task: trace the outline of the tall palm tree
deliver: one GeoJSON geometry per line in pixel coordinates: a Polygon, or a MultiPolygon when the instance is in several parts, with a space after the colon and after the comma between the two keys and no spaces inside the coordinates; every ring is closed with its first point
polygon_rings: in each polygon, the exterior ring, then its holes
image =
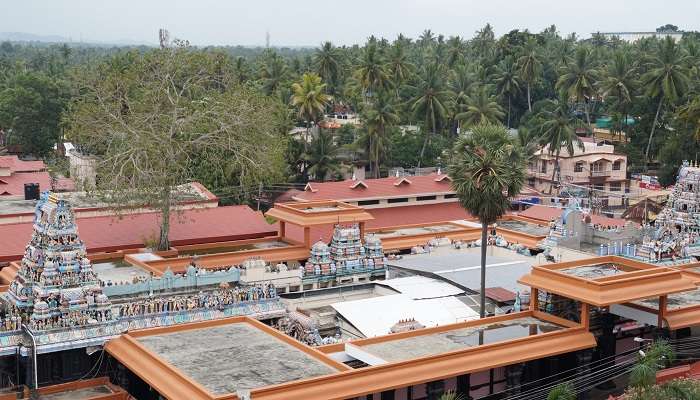
{"type": "Polygon", "coordinates": [[[447,64],[451,69],[457,63],[461,61],[464,57],[465,51],[466,53],[465,43],[460,36],[451,36],[447,41],[447,64]]]}
{"type": "Polygon", "coordinates": [[[627,110],[632,103],[634,92],[638,84],[637,79],[637,68],[635,64],[631,62],[629,54],[623,50],[615,51],[612,61],[604,71],[602,80],[600,82],[600,90],[603,97],[612,97],[612,107],[622,114],[624,119],[627,117],[627,110]]]}
{"type": "Polygon", "coordinates": [[[573,59],[562,69],[562,73],[556,83],[556,88],[564,93],[568,99],[574,100],[577,103],[583,102],[589,132],[592,132],[590,116],[590,103],[595,93],[595,89],[598,78],[598,72],[593,65],[590,50],[584,47],[578,47],[573,59]]]}
{"type": "Polygon", "coordinates": [[[371,97],[374,92],[388,87],[390,81],[383,60],[376,44],[371,42],[366,45],[363,52],[359,67],[356,71],[356,77],[361,84],[365,92],[365,99],[371,97]]]}
{"type": "Polygon", "coordinates": [[[518,59],[518,69],[522,80],[526,83],[528,106],[528,110],[532,112],[531,87],[539,78],[542,72],[542,62],[536,40],[530,37],[527,40],[524,46],[522,55],[518,59]]]}
{"type": "Polygon", "coordinates": [[[452,181],[452,185],[462,206],[470,213],[478,218],[482,226],[481,251],[480,317],[485,317],[485,301],[486,251],[488,240],[488,226],[496,221],[510,208],[510,199],[519,194],[525,180],[525,160],[521,149],[513,141],[504,127],[497,125],[479,125],[472,128],[470,133],[460,138],[455,144],[448,170],[452,181]]]}
{"type": "Polygon", "coordinates": [[[292,88],[291,104],[298,109],[298,117],[306,121],[306,136],[304,142],[306,150],[309,138],[310,127],[312,122],[316,123],[323,115],[326,105],[330,102],[330,97],[325,92],[325,84],[322,83],[321,77],[314,73],[305,73],[302,77],[302,81],[293,83],[292,88]]]}
{"type": "Polygon", "coordinates": [[[469,126],[484,124],[499,124],[501,119],[505,115],[502,108],[491,94],[486,86],[483,86],[477,90],[475,94],[469,97],[467,101],[465,111],[455,116],[459,121],[463,121],[469,126]]]}
{"type": "Polygon", "coordinates": [[[308,150],[304,156],[305,161],[308,167],[308,174],[313,176],[316,181],[324,181],[327,176],[340,171],[340,162],[338,156],[339,147],[335,144],[333,135],[325,130],[321,129],[316,137],[312,140],[308,150]]]}
{"type": "Polygon", "coordinates": [[[322,44],[320,49],[314,54],[313,60],[318,74],[327,84],[330,90],[329,91],[332,95],[335,91],[335,88],[338,83],[341,67],[340,54],[337,49],[331,42],[327,41],[322,44]]]}
{"type": "Polygon", "coordinates": [[[696,140],[700,141],[700,99],[696,98],[683,106],[678,110],[678,115],[681,119],[685,121],[695,128],[694,133],[696,140]]]}
{"type": "Polygon", "coordinates": [[[657,50],[656,55],[652,57],[648,66],[650,70],[642,76],[642,86],[645,90],[646,95],[653,98],[658,98],[658,104],[653,124],[650,131],[649,140],[646,148],[645,155],[646,163],[648,167],[650,149],[660,113],[664,104],[668,101],[672,103],[678,100],[686,91],[688,87],[689,81],[685,64],[685,56],[679,46],[669,37],[667,37],[659,43],[657,50]]]}
{"type": "Polygon", "coordinates": [[[368,150],[368,157],[374,178],[379,178],[380,168],[380,159],[386,148],[389,141],[388,132],[389,128],[398,124],[400,120],[394,105],[394,100],[387,91],[378,93],[365,115],[366,136],[363,140],[368,150]]]}
{"type": "Polygon", "coordinates": [[[579,120],[572,116],[568,106],[565,101],[549,101],[548,107],[546,107],[541,111],[542,115],[540,119],[543,123],[540,127],[541,137],[541,143],[548,145],[548,151],[550,156],[555,155],[555,164],[552,175],[549,191],[551,195],[553,186],[559,167],[559,161],[561,150],[566,149],[569,155],[573,155],[575,150],[574,145],[583,150],[583,144],[574,131],[579,120]]]}
{"type": "Polygon", "coordinates": [[[421,34],[418,39],[419,44],[420,43],[421,47],[426,47],[432,45],[435,39],[435,37],[433,33],[430,29],[425,29],[421,34]]]}
{"type": "Polygon", "coordinates": [[[417,94],[411,101],[411,108],[413,113],[423,121],[425,128],[431,130],[425,136],[419,157],[418,168],[420,168],[427,144],[432,136],[437,132],[437,128],[443,123],[447,114],[447,103],[449,99],[449,91],[445,90],[445,83],[442,77],[443,71],[440,64],[432,63],[426,66],[423,71],[422,77],[417,89],[417,94]]]}
{"type": "Polygon", "coordinates": [[[403,83],[407,81],[414,71],[414,65],[409,60],[406,48],[402,41],[397,41],[389,48],[388,55],[387,64],[386,68],[395,88],[397,97],[399,96],[399,89],[403,83]]]}
{"type": "Polygon", "coordinates": [[[521,92],[521,80],[516,67],[516,64],[512,56],[509,56],[500,62],[497,68],[494,81],[497,93],[503,98],[506,98],[508,106],[507,111],[507,122],[506,126],[510,129],[512,98],[521,92]]]}
{"type": "Polygon", "coordinates": [[[455,66],[453,70],[450,71],[448,82],[448,88],[450,92],[449,112],[451,125],[454,133],[457,133],[457,128],[458,126],[456,116],[466,108],[469,97],[472,95],[473,88],[475,85],[475,79],[469,67],[465,65],[460,64],[455,66]]]}
{"type": "Polygon", "coordinates": [[[262,88],[265,94],[270,95],[278,90],[278,89],[283,82],[287,74],[287,66],[284,59],[273,52],[266,59],[261,67],[260,73],[262,80],[262,88]]]}

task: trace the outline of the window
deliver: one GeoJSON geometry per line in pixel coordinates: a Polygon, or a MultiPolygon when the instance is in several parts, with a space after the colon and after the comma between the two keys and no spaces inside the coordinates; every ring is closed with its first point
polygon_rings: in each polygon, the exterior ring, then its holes
{"type": "Polygon", "coordinates": [[[547,171],[547,162],[546,160],[542,160],[541,165],[540,172],[542,173],[546,173],[547,171]]]}
{"type": "Polygon", "coordinates": [[[420,201],[425,201],[436,200],[437,197],[434,195],[430,196],[421,196],[417,197],[417,200],[420,201]]]}
{"type": "Polygon", "coordinates": [[[529,186],[533,186],[534,188],[535,184],[535,178],[531,178],[533,177],[529,178],[528,179],[528,184],[529,186]]]}
{"type": "Polygon", "coordinates": [[[584,163],[582,162],[576,162],[574,168],[574,172],[581,173],[579,172],[583,172],[584,163]]]}
{"type": "Polygon", "coordinates": [[[390,204],[395,203],[399,203],[408,202],[408,198],[395,198],[391,199],[388,199],[388,203],[390,204]]]}
{"type": "Polygon", "coordinates": [[[604,184],[594,184],[593,187],[594,190],[604,191],[605,189],[604,184]]]}
{"type": "Polygon", "coordinates": [[[621,170],[622,161],[618,160],[614,162],[612,166],[612,170],[617,171],[621,170]]]}
{"type": "Polygon", "coordinates": [[[362,201],[358,201],[358,206],[362,206],[375,205],[379,204],[381,202],[378,200],[360,200],[362,201]]]}
{"type": "Polygon", "coordinates": [[[621,183],[619,182],[611,182],[610,184],[610,188],[609,190],[613,192],[617,192],[621,191],[621,183]]]}
{"type": "Polygon", "coordinates": [[[444,198],[447,199],[452,199],[457,197],[455,193],[451,194],[448,194],[444,195],[444,198]]]}

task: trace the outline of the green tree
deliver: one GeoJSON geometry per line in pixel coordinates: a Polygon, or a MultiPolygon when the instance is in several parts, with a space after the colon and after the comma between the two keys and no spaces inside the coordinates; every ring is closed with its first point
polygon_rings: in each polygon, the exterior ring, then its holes
{"type": "Polygon", "coordinates": [[[174,205],[182,198],[177,186],[201,178],[204,170],[208,179],[224,176],[241,188],[265,180],[266,174],[274,174],[280,166],[285,142],[281,133],[284,126],[280,118],[282,105],[251,90],[234,85],[220,89],[208,54],[194,51],[186,46],[154,50],[144,54],[132,53],[125,59],[120,57],[98,65],[96,69],[82,73],[79,83],[81,96],[77,101],[68,118],[69,135],[72,141],[98,158],[96,197],[112,205],[118,213],[126,206],[153,208],[161,213],[159,250],[169,249],[169,233],[174,205]]]}
{"type": "Polygon", "coordinates": [[[330,97],[325,94],[325,84],[322,83],[321,77],[313,73],[305,73],[302,77],[301,82],[292,83],[292,88],[293,94],[291,98],[291,103],[297,110],[298,117],[306,122],[306,126],[305,149],[309,141],[309,136],[311,123],[316,123],[323,117],[325,108],[330,101],[330,97]]]}
{"type": "Polygon", "coordinates": [[[689,81],[686,69],[684,65],[685,57],[681,49],[672,38],[667,37],[659,43],[656,53],[651,59],[648,66],[648,71],[642,77],[642,86],[647,96],[658,100],[658,104],[645,152],[645,159],[648,167],[649,155],[654,135],[658,122],[660,113],[664,104],[668,102],[672,103],[677,101],[686,91],[688,87],[689,81]]]}
{"type": "Polygon", "coordinates": [[[417,95],[411,101],[411,109],[415,116],[423,121],[424,127],[430,132],[425,135],[419,158],[418,167],[419,169],[425,153],[425,149],[432,136],[436,133],[438,128],[445,120],[447,113],[447,103],[449,99],[449,92],[445,88],[445,83],[442,77],[444,72],[438,63],[433,63],[426,66],[416,91],[417,95]]]}
{"type": "Polygon", "coordinates": [[[407,81],[414,71],[414,65],[410,62],[403,42],[397,40],[390,48],[388,54],[388,59],[386,68],[389,74],[395,88],[397,97],[400,95],[399,90],[402,84],[407,81]]]}
{"type": "Polygon", "coordinates": [[[531,88],[534,83],[540,78],[542,71],[542,63],[539,49],[536,40],[530,36],[527,40],[523,49],[523,54],[518,59],[518,69],[522,80],[526,83],[528,107],[528,111],[532,111],[531,88]]]}
{"type": "Polygon", "coordinates": [[[572,116],[565,101],[550,101],[550,104],[542,110],[540,131],[541,133],[541,142],[547,145],[548,152],[550,156],[554,155],[555,159],[555,165],[553,171],[549,189],[549,193],[552,193],[553,184],[557,178],[557,174],[559,171],[559,160],[562,149],[566,149],[569,155],[574,154],[574,145],[583,150],[583,144],[574,131],[579,121],[572,116]]]}
{"type": "Polygon", "coordinates": [[[660,340],[654,342],[649,346],[640,352],[637,362],[630,372],[629,386],[637,388],[648,388],[652,386],[656,383],[656,373],[674,361],[675,355],[671,346],[666,341],[660,340]]]}
{"type": "Polygon", "coordinates": [[[388,88],[390,80],[377,45],[372,43],[368,43],[363,52],[360,64],[355,74],[363,89],[366,100],[373,95],[377,90],[388,88]]]}
{"type": "Polygon", "coordinates": [[[504,113],[501,107],[497,102],[494,96],[490,94],[487,87],[482,86],[475,94],[469,97],[464,111],[456,116],[458,120],[463,121],[469,126],[481,124],[498,124],[503,117],[504,113]]]}
{"type": "Polygon", "coordinates": [[[342,69],[341,62],[341,56],[336,47],[331,42],[327,41],[322,44],[320,49],[314,54],[314,63],[316,67],[316,71],[321,78],[329,85],[329,92],[334,95],[335,89],[339,81],[340,73],[342,69]]]}
{"type": "Polygon", "coordinates": [[[61,116],[68,103],[68,92],[64,83],[41,73],[27,71],[19,73],[11,78],[4,89],[0,90],[0,127],[4,128],[9,134],[9,144],[19,145],[24,153],[33,154],[37,156],[46,156],[61,139],[61,116]]]}
{"type": "Polygon", "coordinates": [[[577,103],[583,103],[586,120],[589,132],[592,132],[590,116],[590,104],[594,95],[598,77],[598,72],[592,64],[591,51],[584,47],[579,47],[576,51],[573,59],[563,67],[562,74],[557,81],[556,88],[566,95],[567,98],[573,100],[577,103]]]}
{"type": "Polygon", "coordinates": [[[506,127],[511,128],[511,119],[512,99],[520,93],[521,89],[521,81],[516,67],[517,67],[516,63],[510,55],[498,64],[494,81],[497,93],[507,100],[507,122],[506,127]]]}
{"type": "Polygon", "coordinates": [[[380,177],[380,161],[381,157],[386,151],[389,139],[388,137],[389,129],[399,123],[400,119],[396,111],[393,98],[386,92],[379,92],[374,101],[369,107],[363,118],[366,126],[366,133],[362,139],[368,150],[368,158],[370,162],[370,167],[375,179],[380,177]]]}
{"type": "Polygon", "coordinates": [[[485,317],[486,261],[486,250],[488,242],[488,226],[496,222],[510,208],[510,200],[519,194],[525,180],[525,158],[523,152],[513,141],[504,127],[496,125],[479,125],[472,128],[469,134],[462,137],[456,142],[448,170],[452,181],[452,185],[462,206],[471,214],[479,219],[482,226],[481,253],[480,317],[485,317]]]}
{"type": "Polygon", "coordinates": [[[551,390],[549,392],[547,396],[547,400],[576,400],[576,393],[573,387],[570,383],[566,382],[567,383],[562,383],[557,385],[551,390]]]}
{"type": "Polygon", "coordinates": [[[312,140],[308,151],[304,157],[308,166],[308,173],[313,176],[315,180],[323,182],[329,176],[340,173],[340,162],[338,158],[338,147],[335,142],[335,139],[331,133],[322,129],[316,137],[312,140]]]}
{"type": "Polygon", "coordinates": [[[284,59],[275,53],[273,52],[266,56],[260,71],[260,75],[262,83],[262,87],[263,91],[266,95],[270,95],[279,90],[279,89],[285,80],[288,72],[288,68],[284,59]]]}
{"type": "Polygon", "coordinates": [[[629,54],[621,50],[615,53],[611,62],[604,71],[602,80],[600,82],[600,88],[603,98],[612,97],[612,107],[619,112],[626,118],[628,109],[632,103],[634,93],[638,85],[637,79],[637,67],[631,62],[629,54]]]}

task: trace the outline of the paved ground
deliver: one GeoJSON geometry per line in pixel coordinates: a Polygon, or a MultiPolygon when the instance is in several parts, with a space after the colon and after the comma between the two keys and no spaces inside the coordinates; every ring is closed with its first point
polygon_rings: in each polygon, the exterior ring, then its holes
{"type": "Polygon", "coordinates": [[[333,373],[335,370],[286,343],[245,323],[236,323],[227,325],[144,337],[138,340],[147,348],[216,395],[243,392],[260,387],[333,373]]]}
{"type": "Polygon", "coordinates": [[[102,385],[100,386],[90,387],[71,391],[67,391],[45,395],[41,395],[38,400],[84,400],[92,398],[97,396],[110,394],[114,392],[106,386],[102,385]]]}

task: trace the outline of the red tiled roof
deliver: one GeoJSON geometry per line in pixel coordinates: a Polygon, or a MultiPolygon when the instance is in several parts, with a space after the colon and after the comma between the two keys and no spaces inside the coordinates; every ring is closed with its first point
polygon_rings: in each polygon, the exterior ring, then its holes
{"type": "MultiPolygon", "coordinates": [[[[180,245],[255,238],[276,235],[276,227],[267,223],[261,213],[253,210],[247,206],[228,206],[222,207],[184,210],[171,216],[170,240],[173,245],[180,245]]],[[[89,252],[110,251],[121,249],[143,247],[145,239],[158,237],[160,217],[158,213],[144,213],[124,216],[121,218],[108,216],[77,218],[79,234],[89,252]]],[[[3,243],[0,247],[0,262],[21,258],[32,232],[32,223],[13,224],[0,225],[0,238],[3,238],[3,243]]]]}
{"type": "MultiPolygon", "coordinates": [[[[443,203],[395,207],[364,209],[375,218],[367,222],[366,226],[368,229],[375,228],[382,228],[401,225],[440,222],[472,218],[471,215],[466,211],[456,202],[443,203]]],[[[311,241],[314,242],[320,239],[328,242],[332,234],[333,226],[328,224],[327,226],[316,226],[311,228],[311,241]]],[[[288,223],[286,228],[287,236],[296,241],[303,242],[303,229],[288,223]]]]}
{"type": "MultiPolygon", "coordinates": [[[[564,209],[539,205],[535,205],[519,213],[518,215],[547,222],[560,217],[564,209]]],[[[600,215],[591,215],[591,223],[606,226],[624,226],[627,220],[618,218],[612,218],[600,215]]]]}
{"type": "Polygon", "coordinates": [[[43,171],[47,169],[43,161],[25,161],[21,160],[15,155],[9,155],[7,156],[0,156],[0,168],[9,168],[11,172],[34,172],[43,171]]]}
{"type": "Polygon", "coordinates": [[[329,199],[343,201],[372,198],[384,198],[410,196],[425,194],[453,192],[450,179],[439,179],[445,175],[430,174],[425,176],[413,176],[409,178],[399,178],[393,177],[374,179],[368,179],[361,181],[348,180],[335,182],[310,182],[303,193],[298,193],[293,197],[299,200],[316,200],[329,199]]]}
{"type": "Polygon", "coordinates": [[[0,176],[0,198],[3,196],[24,196],[24,183],[38,183],[40,191],[49,190],[51,189],[51,181],[49,173],[44,171],[45,172],[16,172],[9,176],[0,176]]]}

